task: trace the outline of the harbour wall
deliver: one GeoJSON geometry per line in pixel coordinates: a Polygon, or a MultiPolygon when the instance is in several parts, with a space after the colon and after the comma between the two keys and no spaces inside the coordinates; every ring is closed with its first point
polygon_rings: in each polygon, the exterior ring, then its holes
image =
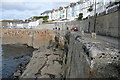
{"type": "Polygon", "coordinates": [[[54,31],[45,29],[46,30],[40,30],[34,29],[30,30],[32,29],[1,29],[2,35],[1,33],[2,44],[27,44],[29,46],[33,46],[35,48],[40,48],[41,46],[45,46],[49,44],[49,41],[54,39],[55,34],[54,31]]]}
{"type": "Polygon", "coordinates": [[[120,58],[119,50],[111,47],[111,46],[103,41],[96,40],[91,38],[92,39],[83,36],[81,33],[72,32],[68,32],[65,36],[64,53],[64,58],[63,62],[64,68],[64,75],[63,73],[64,78],[90,78],[88,79],[95,78],[111,78],[120,79],[120,73],[119,69],[120,63],[119,57],[120,58]]]}

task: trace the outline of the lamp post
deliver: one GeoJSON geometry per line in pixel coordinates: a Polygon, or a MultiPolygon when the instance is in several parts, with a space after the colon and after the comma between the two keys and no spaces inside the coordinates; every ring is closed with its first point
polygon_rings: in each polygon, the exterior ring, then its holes
{"type": "Polygon", "coordinates": [[[94,34],[96,30],[96,20],[97,16],[96,11],[96,0],[95,1],[95,5],[94,16],[94,34]]]}
{"type": "Polygon", "coordinates": [[[96,30],[96,20],[97,16],[96,11],[96,0],[94,0],[95,5],[94,16],[94,27],[92,35],[92,38],[96,39],[96,32],[95,34],[96,30]]]}

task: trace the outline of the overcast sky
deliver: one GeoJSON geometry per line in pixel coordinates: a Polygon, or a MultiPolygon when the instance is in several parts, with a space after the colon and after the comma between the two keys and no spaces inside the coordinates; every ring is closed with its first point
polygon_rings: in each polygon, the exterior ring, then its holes
{"type": "Polygon", "coordinates": [[[70,4],[71,2],[75,2],[79,0],[10,0],[12,1],[8,0],[0,0],[1,1],[0,4],[0,20],[13,19],[19,19],[23,20],[29,18],[33,16],[39,16],[40,14],[41,13],[47,10],[50,10],[54,8],[56,9],[61,6],[66,6],[70,4]]]}

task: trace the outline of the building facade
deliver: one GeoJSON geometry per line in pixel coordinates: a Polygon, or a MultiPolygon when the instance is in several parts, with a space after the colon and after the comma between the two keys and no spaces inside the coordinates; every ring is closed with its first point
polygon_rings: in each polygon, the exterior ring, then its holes
{"type": "MultiPolygon", "coordinates": [[[[96,12],[98,14],[104,13],[102,12],[108,13],[108,9],[111,8],[113,8],[109,6],[113,4],[111,3],[114,3],[116,0],[81,0],[75,3],[69,3],[71,4],[65,7],[59,7],[59,9],[53,10],[51,14],[52,15],[47,15],[51,18],[48,20],[58,20],[56,21],[61,20],[73,20],[77,18],[78,18],[79,14],[82,13],[83,13],[83,18],[86,18],[90,16],[94,16],[96,12]],[[107,8],[108,7],[110,8],[107,8]]],[[[120,0],[117,0],[118,1],[120,0]]]]}
{"type": "Polygon", "coordinates": [[[17,26],[17,24],[21,23],[21,20],[3,20],[1,21],[2,27],[3,28],[16,28],[17,26]]]}

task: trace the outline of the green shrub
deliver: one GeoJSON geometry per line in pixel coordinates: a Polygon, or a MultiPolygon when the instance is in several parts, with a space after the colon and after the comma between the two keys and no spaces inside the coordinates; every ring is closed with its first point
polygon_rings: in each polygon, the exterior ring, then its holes
{"type": "Polygon", "coordinates": [[[82,20],[83,16],[83,13],[79,13],[79,15],[78,20],[82,20]]]}
{"type": "Polygon", "coordinates": [[[120,0],[119,2],[115,2],[114,1],[115,5],[120,4],[120,0]]]}
{"type": "Polygon", "coordinates": [[[43,20],[47,20],[49,17],[50,16],[43,16],[43,20]]]}
{"type": "Polygon", "coordinates": [[[41,23],[47,23],[49,21],[44,21],[41,23]]]}
{"type": "Polygon", "coordinates": [[[37,20],[43,18],[43,20],[46,20],[50,17],[48,16],[35,16],[32,18],[37,20]]]}
{"type": "Polygon", "coordinates": [[[89,12],[93,11],[93,7],[91,5],[90,8],[88,10],[89,12]]]}

